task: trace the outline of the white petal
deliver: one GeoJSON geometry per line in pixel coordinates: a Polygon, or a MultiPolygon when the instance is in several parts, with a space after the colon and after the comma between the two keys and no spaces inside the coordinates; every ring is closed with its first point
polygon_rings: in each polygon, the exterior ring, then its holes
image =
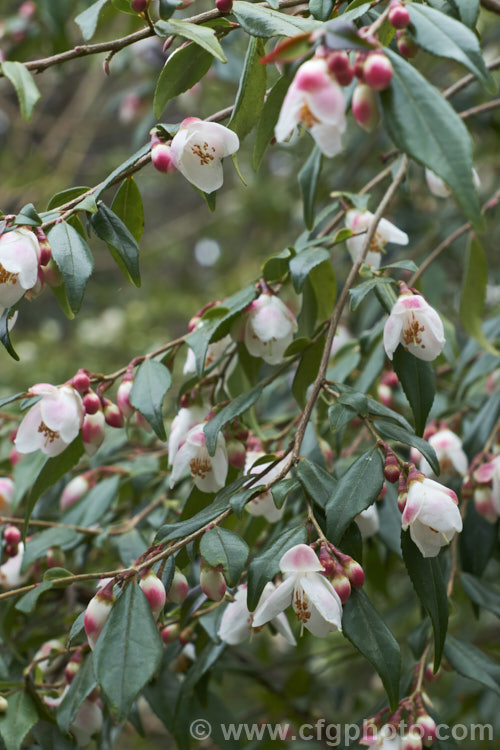
{"type": "Polygon", "coordinates": [[[41,413],[41,402],[37,402],[28,412],[22,421],[18,429],[14,443],[17,450],[21,453],[30,453],[41,448],[43,441],[43,437],[39,429],[42,420],[41,413]]]}
{"type": "Polygon", "coordinates": [[[263,603],[258,605],[253,617],[253,627],[259,627],[263,625],[276,617],[288,607],[292,601],[292,596],[295,585],[295,577],[291,576],[278,585],[275,590],[263,603]]]}
{"type": "Polygon", "coordinates": [[[319,124],[315,124],[310,130],[311,134],[320,150],[326,157],[330,158],[336,155],[342,151],[342,132],[336,124],[321,123],[319,124]]]}
{"type": "Polygon", "coordinates": [[[378,511],[375,503],[374,503],[358,515],[355,520],[363,538],[368,538],[374,535],[379,531],[380,525],[378,511]]]}
{"type": "Polygon", "coordinates": [[[290,574],[300,574],[317,572],[324,569],[314,551],[307,544],[298,544],[288,550],[282,557],[279,562],[280,569],[283,573],[290,574]]]}
{"type": "Polygon", "coordinates": [[[341,631],[342,606],[341,601],[339,596],[329,581],[322,574],[308,574],[300,578],[300,582],[305,593],[322,618],[337,629],[341,631]]]}
{"type": "Polygon", "coordinates": [[[377,228],[387,243],[392,243],[400,245],[406,245],[409,243],[409,239],[408,235],[386,219],[382,218],[379,223],[377,228]]]}
{"type": "Polygon", "coordinates": [[[441,547],[445,545],[446,541],[442,535],[438,532],[433,531],[428,527],[416,520],[410,526],[410,536],[424,557],[434,557],[438,555],[441,547]]]}
{"type": "Polygon", "coordinates": [[[391,361],[395,351],[401,341],[404,320],[402,317],[391,312],[384,326],[383,337],[383,344],[386,354],[391,361]]]}

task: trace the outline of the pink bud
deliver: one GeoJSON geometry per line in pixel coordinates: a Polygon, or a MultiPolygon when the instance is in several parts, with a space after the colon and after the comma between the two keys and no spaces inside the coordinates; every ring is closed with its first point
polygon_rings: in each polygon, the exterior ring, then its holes
{"type": "Polygon", "coordinates": [[[90,379],[84,371],[80,369],[72,379],[71,383],[75,389],[81,393],[85,393],[89,390],[90,384],[90,379]]]}
{"type": "Polygon", "coordinates": [[[230,465],[238,469],[243,469],[245,465],[246,452],[245,447],[239,440],[232,439],[227,442],[226,445],[228,457],[228,461],[230,465]]]}
{"type": "Polygon", "coordinates": [[[66,666],[64,672],[64,674],[67,684],[71,684],[71,683],[74,678],[81,665],[82,659],[82,654],[81,649],[78,649],[72,656],[66,666]]]}
{"type": "Polygon", "coordinates": [[[422,750],[422,740],[418,731],[414,729],[410,729],[410,731],[402,737],[401,742],[400,750],[422,750]]]}
{"type": "Polygon", "coordinates": [[[83,397],[82,401],[84,409],[87,415],[92,415],[97,413],[101,408],[101,402],[99,396],[95,392],[91,391],[83,397]]]}
{"type": "Polygon", "coordinates": [[[22,536],[21,531],[16,527],[12,525],[7,525],[5,529],[3,534],[4,540],[7,545],[13,545],[17,546],[21,540],[22,536]]]}
{"type": "Polygon", "coordinates": [[[331,579],[335,575],[337,571],[337,565],[336,561],[328,549],[326,545],[322,545],[320,551],[318,558],[320,562],[324,569],[324,574],[327,578],[331,579]]]}
{"type": "Polygon", "coordinates": [[[225,595],[226,589],[226,583],[223,574],[218,570],[209,566],[204,562],[202,562],[200,577],[200,584],[202,590],[208,598],[214,601],[221,601],[225,595]]]}
{"type": "Polygon", "coordinates": [[[38,240],[39,250],[40,248],[39,257],[39,262],[41,266],[46,266],[49,262],[51,258],[51,248],[46,235],[40,227],[36,227],[34,230],[38,240]]]}
{"type": "Polygon", "coordinates": [[[432,663],[428,663],[425,669],[425,679],[428,681],[432,682],[438,679],[440,675],[440,668],[438,668],[438,670],[435,674],[433,670],[433,665],[432,663]]]}
{"type": "Polygon", "coordinates": [[[65,556],[63,550],[59,547],[50,547],[46,554],[46,563],[49,568],[59,567],[63,567],[65,563],[65,556]]]}
{"type": "MultiPolygon", "coordinates": [[[[0,513],[4,514],[8,513],[14,494],[14,484],[13,480],[7,477],[0,477],[0,513]]],[[[15,448],[13,452],[17,453],[17,457],[21,457],[21,454],[18,454],[15,448]]]]}
{"type": "Polygon", "coordinates": [[[354,117],[357,122],[365,131],[370,132],[375,128],[379,120],[379,113],[377,103],[376,96],[372,88],[362,83],[358,83],[355,87],[352,98],[352,110],[354,117]]]}
{"type": "Polygon", "coordinates": [[[364,81],[369,87],[376,91],[380,91],[386,89],[391,83],[393,75],[393,69],[390,61],[383,53],[374,53],[369,56],[364,65],[364,81]]]}
{"type": "Polygon", "coordinates": [[[86,475],[82,474],[72,479],[66,486],[61,494],[60,503],[60,509],[63,511],[75,504],[77,502],[88,492],[90,485],[86,475]]]}
{"type": "Polygon", "coordinates": [[[337,562],[335,573],[331,579],[330,579],[333,587],[339,596],[339,597],[343,605],[347,600],[351,593],[351,584],[348,577],[344,573],[344,568],[337,562]]]}
{"type": "Polygon", "coordinates": [[[366,60],[367,54],[365,53],[358,53],[356,56],[353,70],[356,77],[361,81],[363,81],[364,75],[364,64],[366,60]]]}
{"type": "Polygon", "coordinates": [[[106,423],[112,427],[117,428],[122,428],[124,425],[124,421],[123,416],[118,406],[107,399],[103,399],[103,407],[104,415],[106,423]]]}
{"type": "Polygon", "coordinates": [[[151,159],[154,167],[159,171],[165,173],[170,173],[175,171],[175,165],[172,158],[170,146],[161,142],[154,145],[151,150],[151,159]]]}
{"type": "Polygon", "coordinates": [[[174,623],[164,627],[161,631],[161,636],[162,640],[165,644],[169,644],[175,642],[178,638],[180,634],[180,627],[178,623],[174,623]]]}
{"type": "Polygon", "coordinates": [[[18,10],[18,15],[24,18],[30,19],[36,14],[37,10],[35,2],[31,0],[25,0],[20,6],[18,10]]]}
{"type": "Polygon", "coordinates": [[[148,7],[150,2],[150,0],[131,0],[130,5],[131,10],[138,13],[144,12],[148,7]]]}
{"type": "Polygon", "coordinates": [[[113,594],[113,584],[111,581],[93,597],[87,606],[84,617],[84,627],[90,647],[93,650],[99,636],[110,613],[115,598],[113,594]]]}
{"type": "Polygon", "coordinates": [[[386,406],[391,407],[393,403],[393,393],[392,388],[388,385],[384,383],[380,383],[377,388],[377,394],[379,399],[382,404],[386,406]]]}
{"type": "Polygon", "coordinates": [[[24,454],[19,453],[14,447],[10,452],[9,456],[9,460],[12,467],[14,467],[22,458],[24,454]]]}
{"type": "Polygon", "coordinates": [[[419,49],[417,45],[407,31],[401,30],[396,33],[397,46],[400,53],[403,57],[407,58],[411,58],[415,57],[419,49]]]}
{"type": "Polygon", "coordinates": [[[418,729],[420,737],[422,738],[423,744],[427,747],[431,746],[434,741],[435,741],[437,732],[437,727],[435,722],[430,715],[426,713],[421,715],[417,718],[416,725],[418,729]]]}
{"type": "Polygon", "coordinates": [[[409,25],[410,21],[410,15],[408,10],[402,5],[398,2],[393,2],[389,12],[388,19],[391,25],[396,29],[404,29],[409,25]]]}
{"type": "Polygon", "coordinates": [[[342,555],[341,563],[349,580],[350,584],[356,588],[359,588],[363,586],[365,579],[364,571],[361,565],[351,557],[346,555],[342,555]]]}
{"type": "Polygon", "coordinates": [[[384,473],[385,479],[391,483],[395,483],[399,481],[400,474],[400,470],[398,462],[396,456],[393,454],[388,454],[385,460],[384,473]]]}
{"type": "Polygon", "coordinates": [[[336,75],[341,74],[345,72],[350,69],[349,57],[347,53],[342,51],[335,51],[328,56],[327,61],[328,68],[332,73],[336,75]]]}
{"type": "Polygon", "coordinates": [[[155,572],[151,569],[145,569],[141,574],[140,586],[147,599],[152,611],[153,617],[157,620],[165,605],[166,599],[165,587],[162,582],[157,576],[155,572]]]}
{"type": "Polygon", "coordinates": [[[229,13],[231,12],[233,3],[232,0],[215,0],[215,5],[217,9],[220,13],[229,13]]]}
{"type": "Polygon", "coordinates": [[[182,603],[186,597],[189,591],[189,585],[187,579],[180,570],[176,569],[174,575],[172,582],[167,594],[167,601],[178,604],[182,603]]]}
{"type": "Polygon", "coordinates": [[[17,544],[7,544],[5,547],[5,553],[7,557],[12,558],[16,557],[17,556],[19,552],[19,548],[17,544]]]}
{"type": "Polygon", "coordinates": [[[126,419],[130,418],[134,414],[134,410],[130,403],[129,396],[133,385],[133,381],[129,379],[123,379],[119,387],[117,393],[117,403],[121,412],[126,419]]]}
{"type": "Polygon", "coordinates": [[[83,443],[86,453],[91,456],[96,452],[104,440],[105,434],[105,419],[102,411],[98,411],[97,413],[90,415],[87,414],[84,418],[81,431],[83,443]]]}

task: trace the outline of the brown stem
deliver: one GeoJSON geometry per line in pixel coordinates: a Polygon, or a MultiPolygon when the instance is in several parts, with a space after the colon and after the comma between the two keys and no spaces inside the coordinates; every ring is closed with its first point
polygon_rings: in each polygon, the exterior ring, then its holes
{"type": "MultiPolygon", "coordinates": [[[[468,74],[444,91],[443,94],[444,98],[448,99],[456,93],[462,90],[467,87],[472,83],[477,80],[476,76],[472,74],[468,74]]],[[[500,56],[492,61],[486,64],[486,67],[490,70],[494,70],[500,67],[500,56]]]]}
{"type": "Polygon", "coordinates": [[[495,109],[500,107],[500,98],[476,106],[464,111],[460,112],[459,114],[462,119],[466,119],[495,109]]]}

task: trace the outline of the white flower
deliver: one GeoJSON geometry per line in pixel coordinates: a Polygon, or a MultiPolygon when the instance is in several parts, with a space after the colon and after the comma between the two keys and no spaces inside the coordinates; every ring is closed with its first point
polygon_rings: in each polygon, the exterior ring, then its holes
{"type": "Polygon", "coordinates": [[[29,571],[21,573],[24,551],[24,544],[19,542],[18,547],[18,551],[16,555],[8,558],[4,564],[0,566],[0,587],[9,588],[15,588],[20,586],[26,581],[29,576],[29,571]]]}
{"type": "MultiPolygon", "coordinates": [[[[208,368],[222,357],[228,347],[232,343],[232,339],[230,335],[227,335],[218,341],[210,344],[208,346],[205,358],[204,369],[208,368]]],[[[195,355],[192,349],[188,348],[186,359],[183,370],[183,375],[191,374],[196,372],[196,360],[195,355]]],[[[212,374],[220,374],[224,361],[210,372],[212,374]]],[[[203,325],[201,321],[196,327],[203,325]]]]}
{"type": "Polygon", "coordinates": [[[19,427],[15,441],[16,449],[22,453],[29,453],[39,449],[50,456],[55,456],[61,453],[77,436],[83,423],[83,409],[81,397],[77,391],[70,386],[55,387],[49,384],[38,384],[29,389],[32,396],[40,395],[41,399],[30,409],[19,427]]]}
{"type": "Polygon", "coordinates": [[[100,732],[102,728],[103,720],[103,714],[102,709],[99,703],[86,698],[80,707],[73,721],[70,726],[70,731],[74,736],[79,747],[87,747],[91,741],[92,736],[100,732]]]}
{"type": "MultiPolygon", "coordinates": [[[[409,241],[408,235],[383,217],[379,222],[374,236],[371,241],[369,250],[364,261],[375,269],[380,268],[382,257],[382,251],[386,244],[391,243],[401,245],[407,245],[409,241]]],[[[363,211],[352,209],[347,212],[345,219],[346,227],[358,235],[346,239],[347,248],[354,263],[360,259],[364,245],[366,236],[373,222],[374,214],[369,211],[363,211]]]]}
{"type": "Polygon", "coordinates": [[[462,522],[455,493],[448,488],[429,478],[417,479],[409,482],[408,495],[402,517],[402,526],[403,530],[410,528],[410,536],[424,557],[435,557],[439,552],[441,547],[450,543],[455,533],[462,531],[462,522]]]}
{"type": "Polygon", "coordinates": [[[180,445],[184,442],[189,431],[194,427],[203,422],[207,414],[207,408],[197,405],[193,405],[188,407],[182,407],[177,414],[172,423],[168,443],[168,456],[169,464],[172,465],[180,445]]]}
{"type": "MultiPolygon", "coordinates": [[[[425,178],[430,192],[435,196],[441,198],[448,198],[452,193],[451,189],[446,184],[439,176],[426,167],[425,172],[425,178]]],[[[472,170],[473,181],[476,189],[479,189],[481,184],[479,176],[476,170],[472,170]]]]}
{"type": "Polygon", "coordinates": [[[384,725],[377,731],[375,727],[371,728],[369,727],[360,741],[360,745],[366,745],[372,748],[376,748],[379,750],[400,750],[401,746],[401,739],[394,727],[388,725],[384,725]]]}
{"type": "Polygon", "coordinates": [[[173,460],[173,465],[170,483],[172,488],[188,469],[196,486],[200,491],[209,493],[218,491],[225,485],[228,469],[228,458],[225,440],[222,434],[218,434],[216,450],[213,457],[209,455],[206,445],[206,438],[203,430],[204,424],[199,424],[189,431],[184,442],[179,448],[173,460]]]}
{"type": "Polygon", "coordinates": [[[171,144],[171,155],[173,164],[187,180],[199,189],[207,193],[211,193],[221,187],[223,183],[222,159],[236,152],[239,147],[239,139],[235,132],[217,123],[208,122],[192,117],[184,120],[181,125],[171,144]]]}
{"type": "Polygon", "coordinates": [[[292,313],[280,299],[275,295],[263,293],[247,308],[244,335],[244,341],[247,349],[252,356],[261,357],[269,364],[280,364],[283,360],[283,354],[293,339],[293,335],[298,329],[297,321],[292,313]]]}
{"type": "Polygon", "coordinates": [[[345,99],[341,88],[328,72],[326,60],[317,58],[302,63],[285,96],[275,130],[276,141],[282,142],[287,140],[299,124],[309,130],[316,143],[324,155],[331,158],[342,150],[341,136],[346,127],[345,110],[345,99]]]}
{"type": "Polygon", "coordinates": [[[0,236],[0,307],[9,308],[22,298],[25,293],[36,285],[38,278],[39,255],[40,251],[38,241],[34,233],[24,228],[20,228],[5,233],[0,236]]]}
{"type": "MultiPolygon", "coordinates": [[[[467,473],[468,463],[467,457],[462,447],[462,441],[455,433],[448,429],[440,429],[429,438],[428,442],[435,451],[439,462],[442,474],[457,473],[463,476],[467,473]]],[[[420,461],[419,468],[426,476],[431,477],[435,476],[433,470],[423,455],[420,461]]]]}
{"type": "Polygon", "coordinates": [[[305,544],[300,544],[293,547],[284,554],[279,563],[280,569],[284,575],[284,579],[263,603],[259,605],[254,614],[253,627],[259,627],[274,618],[291,604],[299,621],[316,637],[325,637],[330,631],[341,630],[342,606],[340,598],[330,582],[320,572],[324,569],[313,550],[305,544]]]}
{"type": "MultiPolygon", "coordinates": [[[[248,502],[245,506],[246,511],[255,516],[263,516],[268,522],[274,523],[282,519],[285,509],[285,504],[280,508],[276,507],[271,490],[262,493],[248,502]]],[[[260,458],[265,455],[263,451],[248,451],[246,455],[244,471],[244,475],[253,475],[262,473],[266,469],[266,464],[260,464],[254,467],[253,464],[260,458]]],[[[280,462],[272,469],[265,474],[262,481],[267,484],[279,475],[283,467],[283,462],[280,462]]]]}
{"type": "MultiPolygon", "coordinates": [[[[237,645],[248,639],[252,631],[252,615],[247,608],[247,585],[240,585],[234,596],[234,601],[227,605],[222,616],[218,634],[221,639],[230,645],[237,645]]],[[[297,644],[284,613],[280,613],[270,621],[278,633],[283,636],[291,646],[297,644]]],[[[264,603],[275,590],[273,582],[268,582],[265,587],[258,602],[257,609],[264,603]]]]}
{"type": "Polygon", "coordinates": [[[368,538],[378,533],[380,526],[379,516],[376,503],[373,504],[356,516],[355,520],[363,538],[368,538]]]}
{"type": "Polygon", "coordinates": [[[392,309],[391,313],[385,324],[383,337],[384,347],[387,355],[392,361],[393,355],[399,344],[412,354],[421,359],[427,361],[434,360],[441,352],[445,343],[444,330],[442,322],[438,314],[426,301],[420,294],[403,293],[398,298],[392,309]]]}

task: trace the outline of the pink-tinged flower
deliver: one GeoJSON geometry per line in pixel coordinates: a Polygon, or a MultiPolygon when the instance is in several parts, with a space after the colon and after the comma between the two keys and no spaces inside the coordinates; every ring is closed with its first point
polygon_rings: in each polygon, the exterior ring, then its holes
{"type": "Polygon", "coordinates": [[[422,750],[422,740],[420,734],[418,730],[412,727],[409,732],[402,737],[401,740],[400,750],[422,750]]]}
{"type": "Polygon", "coordinates": [[[294,333],[298,330],[297,322],[294,316],[282,301],[275,295],[263,293],[250,305],[245,314],[246,319],[244,333],[244,341],[247,349],[252,356],[261,357],[269,364],[274,365],[282,362],[284,352],[292,341],[294,333]]]}
{"type": "Polygon", "coordinates": [[[171,144],[171,155],[172,163],[184,177],[200,190],[210,193],[220,188],[223,183],[223,176],[222,159],[236,152],[239,147],[239,140],[237,135],[231,130],[217,123],[203,121],[198,118],[191,117],[184,120],[181,125],[171,144]]]}
{"type": "Polygon", "coordinates": [[[393,76],[393,69],[390,61],[382,52],[376,52],[369,55],[363,67],[364,81],[370,88],[376,91],[380,91],[386,89],[391,83],[393,76]]]}
{"type": "Polygon", "coordinates": [[[124,378],[118,387],[117,396],[117,404],[121,413],[125,419],[129,419],[135,412],[134,408],[130,405],[130,394],[133,384],[133,378],[124,378]]]}
{"type": "Polygon", "coordinates": [[[85,474],[74,477],[68,484],[67,484],[62,493],[60,499],[60,509],[63,511],[69,508],[81,499],[88,491],[90,487],[89,481],[85,474]]]}
{"type": "Polygon", "coordinates": [[[206,407],[193,405],[194,406],[183,407],[179,410],[173,420],[168,441],[168,461],[171,466],[182,442],[184,442],[189,431],[198,425],[202,423],[207,415],[206,407]]]}
{"type": "Polygon", "coordinates": [[[329,73],[328,65],[325,59],[316,58],[301,64],[286,94],[275,130],[275,134],[277,142],[284,142],[289,138],[299,124],[309,131],[323,154],[331,158],[342,150],[341,136],[346,127],[345,112],[345,99],[341,88],[329,73]]]}
{"type": "MultiPolygon", "coordinates": [[[[218,634],[220,639],[231,645],[237,645],[247,640],[252,632],[252,615],[248,609],[247,602],[247,585],[239,586],[234,596],[234,601],[227,605],[222,616],[218,634]]],[[[284,612],[280,612],[271,622],[275,630],[291,645],[296,645],[296,642],[284,612]]],[[[258,602],[257,609],[266,601],[276,588],[272,582],[268,582],[265,587],[258,602]]]]}
{"type": "Polygon", "coordinates": [[[103,715],[102,708],[99,702],[86,699],[82,704],[69,728],[76,740],[79,747],[87,747],[91,741],[92,737],[101,731],[103,722],[103,715]]]}
{"type": "Polygon", "coordinates": [[[30,572],[28,571],[21,573],[24,551],[24,545],[21,541],[18,546],[16,555],[8,558],[6,562],[0,566],[0,587],[7,588],[15,588],[20,586],[28,579],[30,572]]]}
{"type": "Polygon", "coordinates": [[[392,360],[394,352],[400,344],[413,355],[425,361],[433,361],[441,352],[445,343],[444,328],[438,313],[431,307],[421,295],[405,293],[399,296],[384,327],[383,342],[387,356],[392,360]]]}
{"type": "Polygon", "coordinates": [[[369,725],[368,729],[360,740],[360,744],[363,745],[380,750],[400,750],[401,746],[400,738],[394,727],[387,725],[382,726],[378,732],[376,728],[369,725]]]}
{"type": "Polygon", "coordinates": [[[37,238],[34,233],[24,228],[20,228],[5,233],[0,236],[0,306],[6,308],[10,307],[23,297],[26,291],[30,290],[37,284],[40,249],[37,238]]]}
{"type": "Polygon", "coordinates": [[[376,95],[373,89],[363,83],[358,83],[353,92],[351,104],[352,113],[357,123],[367,132],[372,132],[378,124],[380,117],[376,95]]]}
{"type": "Polygon", "coordinates": [[[341,630],[342,606],[340,598],[332,585],[322,573],[324,569],[313,550],[305,544],[299,544],[290,549],[282,556],[279,565],[284,577],[282,581],[264,602],[255,610],[252,627],[257,628],[273,619],[291,604],[299,621],[316,637],[324,637],[332,630],[341,630]]]}
{"type": "Polygon", "coordinates": [[[498,519],[499,513],[493,501],[493,493],[491,487],[484,485],[482,485],[475,488],[473,496],[474,503],[477,513],[484,517],[488,522],[494,524],[498,519]]]}
{"type": "MultiPolygon", "coordinates": [[[[425,172],[425,177],[428,188],[433,195],[440,198],[447,198],[451,196],[452,192],[446,183],[439,176],[426,167],[425,172]]],[[[481,182],[477,172],[474,168],[472,172],[474,184],[477,190],[481,187],[481,182]]]]}
{"type": "Polygon", "coordinates": [[[83,422],[83,409],[81,397],[77,391],[71,386],[56,387],[49,384],[38,384],[30,388],[29,394],[35,396],[41,396],[40,400],[30,409],[19,426],[14,444],[17,450],[22,453],[28,453],[39,450],[50,456],[55,456],[63,452],[68,445],[77,437],[83,422]]]}
{"type": "Polygon", "coordinates": [[[420,474],[417,478],[410,480],[406,503],[402,516],[402,526],[403,530],[410,528],[410,536],[424,557],[435,557],[439,552],[441,547],[450,543],[456,532],[462,531],[462,521],[458,507],[458,501],[454,492],[441,484],[420,474]]]}
{"type": "Polygon", "coordinates": [[[203,428],[204,424],[199,424],[189,431],[184,442],[180,446],[173,459],[170,485],[172,488],[188,470],[197,488],[204,492],[216,492],[224,487],[228,470],[228,460],[225,440],[222,434],[218,434],[216,449],[214,456],[210,456],[206,444],[206,440],[203,428]]]}
{"type": "Polygon", "coordinates": [[[368,538],[378,533],[380,526],[380,522],[376,502],[356,516],[355,520],[363,538],[368,538]]]}
{"type": "Polygon", "coordinates": [[[104,441],[105,435],[105,427],[106,421],[102,409],[93,414],[86,414],[83,421],[82,428],[82,438],[85,450],[88,456],[93,456],[104,441]]]}
{"type": "Polygon", "coordinates": [[[88,640],[91,649],[94,650],[98,638],[109,616],[115,598],[113,592],[113,583],[110,582],[100,589],[92,599],[87,606],[84,617],[84,627],[88,640]]]}
{"type": "MultiPolygon", "coordinates": [[[[376,270],[380,267],[382,259],[382,253],[386,245],[390,243],[401,245],[407,245],[409,241],[408,235],[383,217],[379,222],[374,236],[371,241],[369,249],[364,262],[376,270]]],[[[347,212],[345,219],[346,227],[352,231],[356,236],[351,237],[346,240],[347,248],[354,264],[360,259],[365,242],[366,234],[371,227],[374,217],[373,213],[369,211],[363,211],[352,209],[347,212]]]]}
{"type": "Polygon", "coordinates": [[[51,654],[59,654],[64,651],[64,645],[59,639],[50,639],[42,644],[42,645],[34,655],[33,660],[37,662],[37,668],[41,669],[42,676],[45,676],[50,667],[54,666],[55,660],[54,658],[50,659],[51,654]],[[43,659],[42,657],[48,657],[43,659]]]}
{"type": "MultiPolygon", "coordinates": [[[[455,433],[448,429],[442,429],[432,435],[428,440],[429,443],[436,453],[439,462],[442,475],[453,474],[459,474],[463,476],[467,473],[468,463],[467,457],[462,447],[462,441],[455,433]]],[[[419,468],[426,476],[431,477],[435,476],[433,471],[426,459],[422,456],[420,461],[419,468]]]]}
{"type": "Polygon", "coordinates": [[[166,592],[163,583],[152,569],[145,569],[141,574],[140,587],[145,595],[151,608],[154,619],[157,620],[165,605],[166,601],[166,592]]]}
{"type": "MultiPolygon", "coordinates": [[[[271,489],[262,493],[248,502],[245,506],[245,510],[254,516],[263,516],[269,523],[275,523],[281,519],[285,510],[285,504],[280,508],[276,508],[271,489]]],[[[261,474],[266,469],[266,464],[260,464],[254,467],[253,464],[260,458],[265,455],[263,451],[248,451],[246,455],[244,474],[249,476],[261,474]]],[[[266,473],[261,482],[267,484],[279,475],[283,467],[283,462],[280,462],[266,473]]],[[[254,486],[260,484],[258,482],[254,486]]]]}
{"type": "Polygon", "coordinates": [[[14,495],[14,484],[13,480],[7,477],[0,477],[0,514],[4,515],[8,515],[10,510],[11,503],[14,495]]]}

